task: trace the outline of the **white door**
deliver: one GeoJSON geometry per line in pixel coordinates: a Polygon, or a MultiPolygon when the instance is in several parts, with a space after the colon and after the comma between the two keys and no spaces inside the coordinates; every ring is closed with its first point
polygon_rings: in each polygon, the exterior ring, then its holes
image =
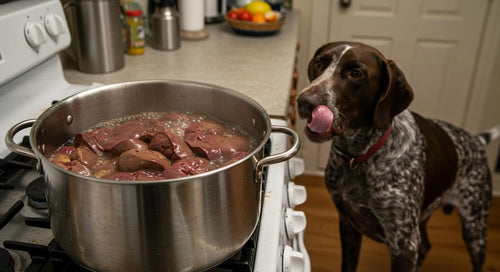
{"type": "MultiPolygon", "coordinates": [[[[309,51],[307,55],[309,59],[317,47],[326,42],[345,40],[358,41],[374,46],[387,57],[394,60],[405,74],[415,93],[415,98],[410,107],[424,116],[446,120],[461,127],[464,122],[482,30],[487,11],[488,0],[351,0],[349,7],[343,7],[340,0],[313,0],[308,8],[311,17],[309,51]]],[[[314,148],[317,152],[307,152],[303,154],[309,173],[321,173],[326,165],[330,142],[315,147],[308,144],[308,148],[314,148]],[[316,161],[311,169],[310,161],[316,161]]]]}

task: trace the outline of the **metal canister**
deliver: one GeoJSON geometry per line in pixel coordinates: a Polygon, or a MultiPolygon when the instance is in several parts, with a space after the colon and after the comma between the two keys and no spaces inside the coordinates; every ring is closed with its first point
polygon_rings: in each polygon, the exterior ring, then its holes
{"type": "Polygon", "coordinates": [[[125,64],[124,60],[120,18],[120,5],[118,0],[76,0],[72,6],[72,10],[67,12],[73,17],[69,20],[72,33],[73,44],[75,51],[75,56],[78,63],[78,67],[80,71],[90,73],[105,73],[115,71],[123,68],[125,64]]]}
{"type": "Polygon", "coordinates": [[[180,25],[179,12],[175,8],[173,1],[160,1],[157,5],[156,9],[152,17],[152,46],[159,50],[174,50],[180,48],[180,25]]]}

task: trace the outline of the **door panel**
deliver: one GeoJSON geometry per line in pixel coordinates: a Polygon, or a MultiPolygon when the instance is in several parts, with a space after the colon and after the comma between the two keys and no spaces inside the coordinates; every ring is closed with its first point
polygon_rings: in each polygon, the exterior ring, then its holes
{"type": "Polygon", "coordinates": [[[462,7],[462,1],[456,0],[427,0],[423,2],[422,16],[426,19],[430,19],[434,18],[439,20],[440,19],[448,18],[449,19],[456,19],[461,17],[462,7]]]}
{"type": "Polygon", "coordinates": [[[359,8],[355,11],[358,16],[384,16],[393,17],[396,15],[397,5],[398,1],[392,0],[360,0],[359,3],[359,8]]]}
{"type": "MultiPolygon", "coordinates": [[[[422,114],[426,114],[430,117],[441,116],[445,115],[445,110],[441,105],[448,103],[444,92],[452,81],[450,74],[451,69],[453,52],[457,46],[456,42],[450,41],[418,40],[415,49],[415,58],[411,76],[415,90],[415,97],[412,103],[422,114]],[[431,71],[429,67],[433,67],[431,71]]],[[[459,122],[461,120],[454,120],[459,122]]]]}

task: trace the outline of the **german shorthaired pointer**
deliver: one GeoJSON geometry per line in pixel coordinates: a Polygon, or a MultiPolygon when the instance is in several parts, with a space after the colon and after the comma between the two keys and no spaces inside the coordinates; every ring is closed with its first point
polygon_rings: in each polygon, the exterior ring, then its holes
{"type": "Polygon", "coordinates": [[[338,42],[327,44],[318,49],[309,64],[308,73],[311,84],[303,90],[297,99],[299,117],[307,120],[305,131],[309,139],[315,142],[333,141],[326,172],[326,185],[339,212],[342,255],[342,271],[356,271],[362,234],[387,245],[391,258],[392,271],[416,271],[430,248],[425,226],[433,211],[442,206],[444,211],[448,214],[454,206],[460,214],[463,230],[463,237],[470,254],[474,271],[481,271],[485,258],[487,239],[487,218],[492,197],[491,176],[487,165],[484,146],[500,134],[500,126],[477,136],[472,136],[460,129],[442,121],[426,119],[406,109],[413,98],[413,92],[401,71],[392,60],[388,60],[377,50],[364,44],[351,42],[338,42]]]}

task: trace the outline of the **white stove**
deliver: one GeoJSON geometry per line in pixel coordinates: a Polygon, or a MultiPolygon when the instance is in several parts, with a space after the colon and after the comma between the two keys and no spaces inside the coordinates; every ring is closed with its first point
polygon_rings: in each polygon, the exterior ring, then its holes
{"type": "MultiPolygon", "coordinates": [[[[9,152],[3,139],[10,127],[23,120],[35,118],[55,101],[89,88],[88,86],[70,84],[65,80],[60,59],[58,54],[70,45],[71,39],[61,2],[57,0],[20,0],[0,4],[0,117],[0,157],[2,161],[0,171],[0,271],[87,271],[72,262],[57,245],[47,224],[48,211],[44,209],[36,209],[29,205],[25,189],[41,176],[32,166],[25,170],[26,165],[36,166],[36,161],[9,152]],[[3,180],[7,171],[12,174],[3,180]],[[11,170],[15,168],[21,168],[19,172],[11,170]],[[22,161],[13,164],[10,160],[22,161]],[[6,251],[9,255],[4,259],[6,251]]],[[[228,271],[291,272],[310,271],[309,258],[303,242],[303,235],[306,225],[306,218],[303,212],[293,210],[295,206],[302,204],[307,199],[305,187],[293,184],[290,180],[304,171],[303,161],[297,158],[270,166],[267,170],[261,217],[258,228],[253,236],[238,255],[248,255],[247,252],[252,252],[251,256],[244,260],[234,257],[209,271],[228,271]]],[[[288,139],[284,134],[272,133],[269,147],[271,155],[287,150],[288,139]]],[[[16,134],[15,140],[19,142],[30,132],[27,130],[16,134]]],[[[285,120],[271,119],[272,125],[286,125],[285,120]]]]}

